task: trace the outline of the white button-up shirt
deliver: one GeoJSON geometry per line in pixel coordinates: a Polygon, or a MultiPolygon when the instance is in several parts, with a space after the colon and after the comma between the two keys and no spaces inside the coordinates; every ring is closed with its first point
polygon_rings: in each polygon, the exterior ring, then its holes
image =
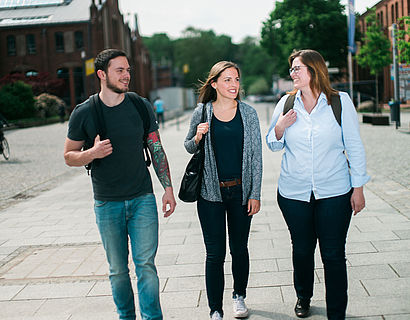
{"type": "Polygon", "coordinates": [[[274,128],[279,117],[283,110],[288,95],[284,96],[278,103],[275,109],[266,139],[268,147],[273,151],[285,150],[282,160],[280,177],[278,183],[279,192],[283,197],[296,200],[309,201],[313,190],[316,199],[326,198],[345,194],[353,187],[361,187],[371,179],[366,173],[366,162],[364,148],[360,136],[357,115],[355,108],[347,93],[340,92],[341,103],[342,107],[341,126],[337,123],[331,107],[328,103],[324,92],[319,97],[317,103],[310,114],[305,110],[301,97],[301,92],[297,91],[293,109],[297,112],[297,121],[285,130],[281,139],[277,140],[274,128]]]}

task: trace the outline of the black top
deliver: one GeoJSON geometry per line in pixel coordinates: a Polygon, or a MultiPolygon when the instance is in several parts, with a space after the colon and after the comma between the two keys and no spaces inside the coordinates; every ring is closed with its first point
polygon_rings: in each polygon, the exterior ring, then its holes
{"type": "Polygon", "coordinates": [[[214,115],[212,116],[211,127],[211,137],[217,165],[219,180],[222,181],[228,181],[237,178],[241,178],[242,169],[243,147],[243,141],[244,133],[242,120],[239,109],[238,107],[234,118],[230,121],[226,122],[218,120],[214,115]]]}
{"type": "MultiPolygon", "coordinates": [[[[108,107],[101,101],[102,110],[106,124],[107,132],[107,136],[110,140],[113,148],[113,153],[105,158],[101,159],[96,166],[92,166],[91,174],[95,199],[103,201],[120,201],[129,200],[145,194],[153,192],[151,178],[148,170],[144,161],[142,139],[144,131],[142,121],[136,108],[127,96],[122,103],[113,107],[108,107]]],[[[89,100],[77,106],[71,115],[69,122],[68,135],[69,139],[77,141],[94,141],[96,134],[96,129],[91,112],[89,100]]],[[[156,131],[158,128],[152,108],[149,102],[145,99],[143,99],[148,111],[151,120],[149,132],[156,131]]]]}

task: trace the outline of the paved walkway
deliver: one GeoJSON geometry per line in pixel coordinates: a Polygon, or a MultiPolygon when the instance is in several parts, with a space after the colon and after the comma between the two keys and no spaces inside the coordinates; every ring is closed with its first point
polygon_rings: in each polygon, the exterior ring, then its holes
{"type": "MultiPolygon", "coordinates": [[[[85,172],[71,178],[63,184],[34,198],[16,204],[0,211],[0,320],[106,320],[117,319],[107,276],[107,266],[94,219],[90,181],[85,172]]],[[[373,320],[410,320],[410,206],[409,165],[410,135],[398,132],[392,127],[375,127],[361,124],[361,130],[368,154],[369,170],[372,180],[365,189],[367,208],[352,220],[347,245],[347,260],[349,276],[349,304],[347,312],[349,318],[373,320]]],[[[251,270],[247,302],[251,312],[250,319],[294,319],[293,309],[295,298],[292,282],[291,249],[288,231],[276,203],[275,191],[280,167],[281,153],[272,153],[264,146],[264,167],[262,209],[253,219],[250,240],[251,270]]],[[[161,285],[161,299],[165,319],[209,319],[204,279],[204,247],[194,204],[178,203],[176,212],[168,219],[160,218],[160,245],[156,261],[161,285]]],[[[176,125],[168,125],[161,133],[171,166],[173,182],[177,188],[189,156],[183,149],[183,141],[189,125],[186,120],[177,131],[176,125]]],[[[324,285],[322,264],[318,255],[311,320],[325,319],[324,285]]],[[[229,254],[226,263],[225,319],[232,319],[231,302],[232,280],[229,254]]],[[[258,107],[263,135],[267,129],[266,112],[262,104],[258,107]]],[[[158,180],[153,177],[158,204],[162,194],[158,180]]]]}

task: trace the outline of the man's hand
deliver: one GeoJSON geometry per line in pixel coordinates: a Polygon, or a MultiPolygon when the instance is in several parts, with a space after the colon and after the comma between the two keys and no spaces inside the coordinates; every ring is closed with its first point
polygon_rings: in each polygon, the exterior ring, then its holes
{"type": "Polygon", "coordinates": [[[365,200],[363,192],[363,187],[357,187],[359,188],[354,188],[353,191],[351,198],[351,204],[353,212],[354,216],[355,215],[361,211],[365,206],[365,200]]]}
{"type": "Polygon", "coordinates": [[[92,154],[94,159],[99,159],[104,158],[112,153],[113,151],[112,145],[109,139],[106,139],[101,141],[99,135],[97,135],[94,142],[94,146],[90,149],[92,149],[92,154]]]}
{"type": "Polygon", "coordinates": [[[247,207],[248,216],[254,215],[255,214],[259,212],[260,208],[260,200],[250,199],[248,201],[248,209],[247,207]]]}
{"type": "Polygon", "coordinates": [[[176,206],[176,203],[173,192],[173,188],[171,187],[166,187],[165,190],[164,194],[162,198],[162,211],[164,214],[164,216],[165,218],[170,216],[174,211],[176,206]],[[167,211],[167,209],[168,205],[169,207],[167,211]]]}

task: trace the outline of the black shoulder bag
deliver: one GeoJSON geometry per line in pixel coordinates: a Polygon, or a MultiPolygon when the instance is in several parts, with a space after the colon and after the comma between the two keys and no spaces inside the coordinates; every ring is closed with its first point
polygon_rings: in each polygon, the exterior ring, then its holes
{"type": "MultiPolygon", "coordinates": [[[[203,135],[198,148],[195,152],[187,165],[181,182],[180,189],[178,195],[179,199],[185,202],[194,202],[198,200],[200,195],[202,182],[205,152],[204,147],[205,139],[205,135],[203,135]]],[[[205,121],[206,108],[204,104],[202,111],[201,123],[205,121]]]]}

